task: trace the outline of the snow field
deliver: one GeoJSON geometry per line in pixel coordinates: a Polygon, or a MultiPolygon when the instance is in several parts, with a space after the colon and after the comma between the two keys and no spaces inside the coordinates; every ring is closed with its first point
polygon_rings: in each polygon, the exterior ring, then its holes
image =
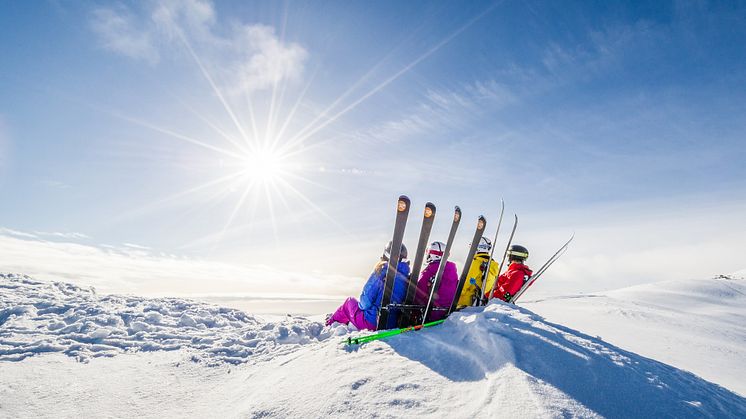
{"type": "Polygon", "coordinates": [[[267,323],[238,310],[172,298],[150,299],[127,296],[99,296],[93,290],[58,282],[40,282],[25,276],[0,274],[0,361],[20,361],[28,357],[49,352],[59,352],[84,362],[97,357],[110,357],[126,352],[190,350],[195,361],[238,364],[293,351],[297,347],[328,338],[332,334],[331,329],[324,330],[321,324],[302,318],[286,318],[282,321],[267,323]]]}
{"type": "Polygon", "coordinates": [[[582,296],[566,296],[533,301],[527,299],[520,304],[546,318],[602,338],[611,343],[694,373],[708,380],[726,387],[742,395],[746,395],[746,381],[743,377],[746,370],[746,280],[738,274],[710,279],[669,281],[638,286],[613,291],[582,296]]]}
{"type": "Polygon", "coordinates": [[[286,318],[270,323],[238,311],[183,300],[104,296],[68,284],[39,282],[25,276],[5,275],[0,278],[0,417],[235,417],[248,418],[281,417],[558,417],[746,417],[746,398],[691,373],[620,348],[605,341],[547,321],[527,309],[495,301],[486,307],[470,308],[455,314],[439,326],[349,348],[341,342],[350,329],[345,326],[326,327],[304,318],[286,318]]]}

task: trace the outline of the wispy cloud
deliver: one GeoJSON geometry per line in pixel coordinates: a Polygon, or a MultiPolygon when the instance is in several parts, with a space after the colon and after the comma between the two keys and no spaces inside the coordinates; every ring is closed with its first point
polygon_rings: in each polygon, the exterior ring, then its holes
{"type": "Polygon", "coordinates": [[[167,55],[178,57],[168,52],[174,50],[185,50],[199,60],[199,66],[206,66],[210,73],[221,76],[215,79],[224,81],[223,89],[230,93],[248,92],[273,88],[278,82],[298,80],[303,72],[308,53],[301,45],[286,41],[277,35],[273,27],[260,24],[237,24],[218,19],[212,2],[197,0],[150,2],[137,11],[124,6],[98,8],[91,15],[91,27],[104,48],[131,58],[155,64],[167,55]]]}
{"type": "Polygon", "coordinates": [[[0,114],[0,170],[6,166],[8,149],[10,141],[8,130],[6,126],[6,123],[2,114],[0,114]]]}
{"type": "Polygon", "coordinates": [[[115,9],[100,8],[93,11],[90,24],[93,31],[97,34],[101,46],[107,49],[134,59],[142,60],[154,65],[159,61],[160,56],[151,32],[138,22],[138,18],[127,8],[121,6],[115,9]]]}
{"type": "Polygon", "coordinates": [[[211,295],[220,294],[227,295],[295,297],[319,297],[332,295],[347,289],[352,280],[338,275],[318,274],[306,274],[282,271],[264,266],[245,266],[166,255],[159,255],[141,246],[131,244],[120,246],[92,246],[69,242],[56,242],[41,240],[38,235],[0,228],[0,271],[23,273],[47,280],[65,280],[88,286],[94,286],[100,291],[110,293],[135,293],[145,295],[166,296],[211,295]]]}
{"type": "Polygon", "coordinates": [[[76,232],[48,232],[34,231],[34,235],[43,237],[47,237],[64,239],[79,240],[86,239],[90,239],[91,237],[85,234],[76,232]]]}
{"type": "Polygon", "coordinates": [[[422,101],[413,107],[405,111],[403,117],[389,120],[367,128],[353,134],[356,139],[377,142],[391,143],[427,135],[442,135],[448,131],[463,129],[467,131],[474,131],[470,123],[489,113],[516,102],[519,98],[509,87],[492,79],[483,81],[478,81],[455,88],[428,89],[422,101]]]}
{"type": "Polygon", "coordinates": [[[71,185],[65,183],[60,181],[54,180],[45,180],[40,183],[47,187],[54,189],[66,190],[71,188],[71,185]]]}
{"type": "Polygon", "coordinates": [[[746,250],[746,242],[742,233],[746,228],[746,220],[742,215],[746,208],[746,201],[729,201],[716,194],[682,198],[669,197],[635,202],[589,205],[581,209],[532,211],[523,213],[521,220],[524,227],[517,232],[515,242],[528,246],[531,251],[530,265],[534,266],[542,264],[572,231],[577,235],[566,255],[555,264],[532,290],[533,295],[602,291],[646,283],[671,280],[709,278],[719,274],[730,274],[746,266],[746,261],[742,256],[746,250]]]}
{"type": "Polygon", "coordinates": [[[37,235],[29,233],[19,231],[2,227],[0,227],[0,235],[4,235],[16,237],[29,238],[37,238],[37,235]]]}

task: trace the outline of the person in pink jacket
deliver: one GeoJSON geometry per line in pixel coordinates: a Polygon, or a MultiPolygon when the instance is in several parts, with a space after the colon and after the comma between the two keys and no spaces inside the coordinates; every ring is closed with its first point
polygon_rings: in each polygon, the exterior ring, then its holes
{"type": "MultiPolygon", "coordinates": [[[[430,246],[427,253],[426,266],[420,275],[417,285],[417,289],[414,302],[420,305],[427,305],[432,286],[444,252],[445,244],[436,240],[430,246]]],[[[445,267],[437,293],[433,294],[433,307],[444,308],[447,310],[451,306],[458,284],[458,276],[456,266],[453,262],[447,261],[445,267]]],[[[448,311],[432,310],[429,317],[424,321],[428,322],[443,319],[446,315],[448,311]]]]}

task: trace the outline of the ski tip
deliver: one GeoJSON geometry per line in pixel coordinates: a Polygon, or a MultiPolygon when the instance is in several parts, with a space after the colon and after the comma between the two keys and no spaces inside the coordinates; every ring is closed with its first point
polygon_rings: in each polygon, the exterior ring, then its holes
{"type": "Polygon", "coordinates": [[[433,203],[429,202],[427,202],[425,206],[425,218],[429,218],[435,215],[436,211],[436,207],[433,203]]]}
{"type": "Polygon", "coordinates": [[[410,205],[410,199],[405,195],[401,195],[398,200],[397,207],[398,212],[403,212],[408,210],[410,205]]]}

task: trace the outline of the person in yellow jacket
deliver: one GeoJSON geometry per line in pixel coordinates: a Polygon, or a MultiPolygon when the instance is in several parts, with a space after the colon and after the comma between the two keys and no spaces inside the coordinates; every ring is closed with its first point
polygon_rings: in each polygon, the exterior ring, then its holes
{"type": "Polygon", "coordinates": [[[474,305],[475,301],[481,299],[481,295],[487,290],[491,290],[497,276],[499,268],[499,264],[490,257],[490,251],[492,247],[491,241],[486,237],[482,237],[477,247],[477,251],[468,270],[468,274],[457,304],[458,309],[465,307],[474,305]],[[489,261],[489,269],[486,281],[486,287],[482,287],[483,278],[489,261]],[[474,283],[471,282],[474,278],[474,283]]]}

